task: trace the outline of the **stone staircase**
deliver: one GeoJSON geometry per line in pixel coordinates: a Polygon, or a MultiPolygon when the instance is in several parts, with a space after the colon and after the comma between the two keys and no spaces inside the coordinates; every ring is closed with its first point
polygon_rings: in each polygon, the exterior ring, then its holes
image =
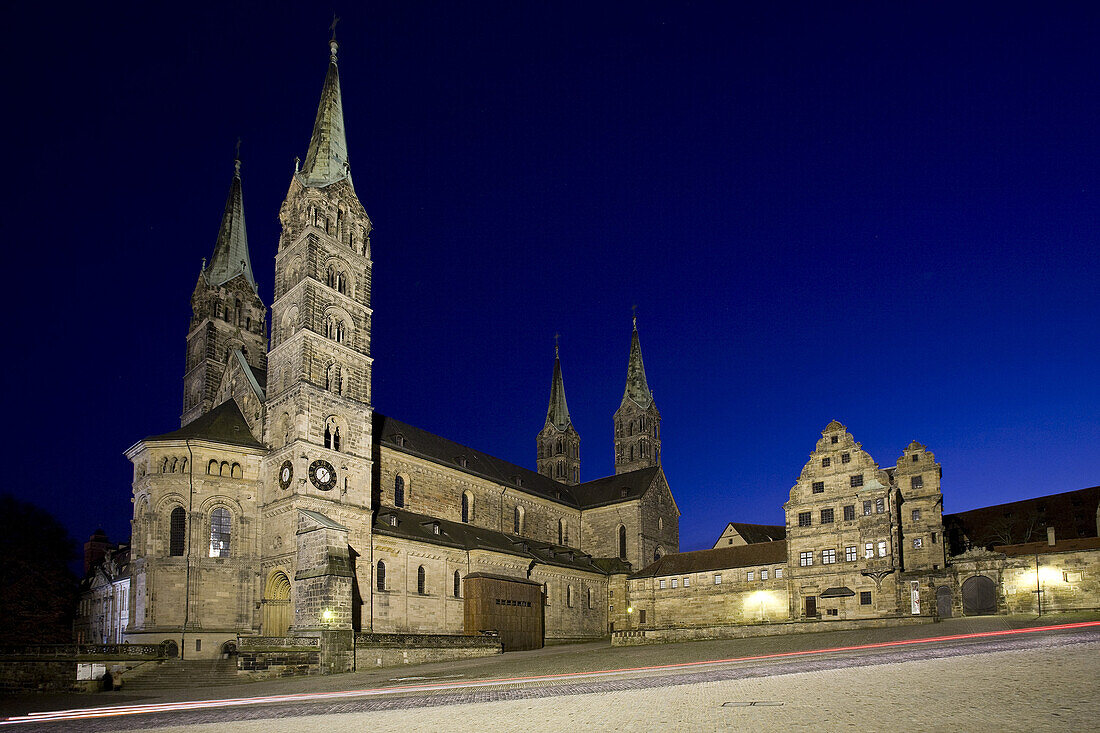
{"type": "Polygon", "coordinates": [[[174,659],[158,663],[147,663],[126,673],[123,680],[123,689],[133,692],[204,687],[213,687],[236,684],[246,681],[237,677],[236,656],[226,659],[184,660],[174,659]]]}

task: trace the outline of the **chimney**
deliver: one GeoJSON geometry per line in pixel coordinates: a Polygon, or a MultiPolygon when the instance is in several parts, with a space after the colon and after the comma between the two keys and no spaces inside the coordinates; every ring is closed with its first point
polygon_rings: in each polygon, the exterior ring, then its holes
{"type": "Polygon", "coordinates": [[[1052,525],[1047,528],[1047,542],[1049,546],[1055,546],[1055,529],[1052,525]]]}

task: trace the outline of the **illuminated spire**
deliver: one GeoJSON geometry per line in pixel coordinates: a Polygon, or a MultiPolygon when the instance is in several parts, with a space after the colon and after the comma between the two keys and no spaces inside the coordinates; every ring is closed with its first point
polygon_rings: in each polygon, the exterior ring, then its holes
{"type": "Polygon", "coordinates": [[[307,186],[325,186],[348,177],[349,169],[337,59],[338,45],[334,37],[330,42],[330,60],[308,150],[299,174],[307,186]]]}

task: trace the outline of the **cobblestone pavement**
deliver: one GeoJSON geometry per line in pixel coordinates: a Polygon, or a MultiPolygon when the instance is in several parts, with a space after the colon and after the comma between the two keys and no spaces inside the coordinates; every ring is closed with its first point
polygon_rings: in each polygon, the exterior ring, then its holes
{"type": "MultiPolygon", "coordinates": [[[[493,727],[542,729],[563,724],[584,728],[755,726],[786,725],[797,715],[818,710],[829,717],[802,722],[817,728],[841,729],[850,717],[863,722],[877,711],[906,711],[906,728],[983,730],[995,727],[1014,730],[1008,711],[1030,696],[1032,687],[1055,694],[1068,711],[1049,708],[1047,723],[1058,726],[1062,717],[1074,721],[1073,730],[1098,729],[1096,663],[1100,632],[1095,627],[1077,632],[1052,632],[840,653],[680,670],[645,671],[595,679],[512,685],[380,698],[331,701],[322,704],[269,706],[172,715],[144,716],[82,723],[81,730],[115,730],[149,726],[218,721],[219,729],[248,730],[339,730],[364,725],[364,710],[370,717],[370,726],[417,727],[430,721],[432,729],[461,731],[476,720],[497,722],[493,727]],[[993,698],[999,718],[977,717],[968,725],[959,718],[984,707],[993,698]],[[754,705],[738,712],[721,702],[780,701],[781,705],[754,705]],[[945,694],[968,698],[967,704],[944,703],[945,694]],[[762,694],[771,688],[791,693],[786,699],[762,694]],[[1027,676],[1004,674],[1027,665],[1027,676]],[[812,688],[826,701],[819,704],[808,694],[812,688]],[[1058,676],[1059,663],[1074,674],[1058,676]],[[1087,648],[1092,660],[1073,653],[1087,648]],[[1017,683],[1028,683],[1018,694],[1011,687],[1017,683]],[[1080,718],[1080,711],[1091,709],[1092,718],[1080,718]],[[806,677],[792,688],[790,679],[806,677]],[[765,706],[782,710],[758,713],[765,706]],[[616,715],[603,721],[594,714],[616,715]]],[[[153,697],[119,693],[6,700],[4,715],[63,708],[362,689],[414,684],[417,677],[434,682],[459,682],[696,662],[1030,627],[1079,620],[1096,620],[1100,613],[1036,618],[1018,617],[956,619],[929,626],[619,648],[600,643],[556,647],[475,660],[175,692],[153,697]]],[[[874,718],[884,726],[896,718],[874,718]]]]}
{"type": "Polygon", "coordinates": [[[378,733],[429,729],[436,731],[512,730],[557,731],[617,730],[627,731],[751,729],[755,731],[842,730],[993,731],[1087,731],[1100,729],[1100,642],[1053,648],[1039,648],[897,662],[866,667],[818,670],[777,676],[698,682],[659,688],[525,699],[519,694],[510,699],[432,707],[213,723],[155,731],[186,730],[190,733],[235,733],[260,729],[301,733],[371,730],[378,733]]]}

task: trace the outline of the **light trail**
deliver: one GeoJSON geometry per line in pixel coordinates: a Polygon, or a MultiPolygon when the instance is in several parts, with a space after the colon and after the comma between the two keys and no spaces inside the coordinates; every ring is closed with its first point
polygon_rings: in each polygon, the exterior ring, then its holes
{"type": "Polygon", "coordinates": [[[93,719],[156,713],[207,710],[219,708],[320,701],[399,694],[478,688],[514,684],[586,679],[652,671],[694,669],[734,663],[819,655],[844,652],[918,645],[972,639],[999,637],[1094,627],[1100,626],[1100,620],[1047,626],[931,637],[809,650],[781,652],[724,659],[594,671],[456,682],[444,682],[327,692],[288,694],[222,699],[144,704],[30,713],[0,720],[0,725],[11,725],[93,719]]]}

